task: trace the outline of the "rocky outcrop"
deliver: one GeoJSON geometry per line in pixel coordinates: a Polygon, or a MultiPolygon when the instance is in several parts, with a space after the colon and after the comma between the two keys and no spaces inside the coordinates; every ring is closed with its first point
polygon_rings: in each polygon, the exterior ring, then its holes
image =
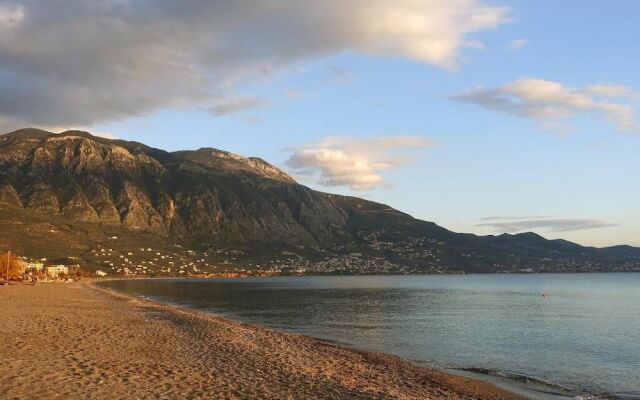
{"type": "Polygon", "coordinates": [[[44,183],[40,182],[34,185],[26,195],[27,200],[26,203],[26,208],[40,212],[53,215],[57,215],[60,210],[60,205],[56,194],[51,187],[44,183]]]}
{"type": "Polygon", "coordinates": [[[116,207],[111,193],[107,183],[97,179],[93,179],[86,185],[85,194],[87,197],[91,206],[95,211],[99,222],[108,225],[119,225],[121,221],[120,215],[116,207]]]}
{"type": "Polygon", "coordinates": [[[6,184],[0,186],[0,204],[3,204],[14,207],[22,208],[22,203],[18,194],[12,185],[6,184]]]}
{"type": "Polygon", "coordinates": [[[158,233],[165,233],[164,219],[152,205],[150,198],[142,189],[130,182],[124,182],[123,187],[116,201],[118,210],[122,218],[122,222],[123,226],[129,229],[136,230],[150,231],[158,233]]]}
{"type": "Polygon", "coordinates": [[[262,177],[272,181],[276,181],[288,183],[296,183],[288,174],[259,158],[253,157],[249,158],[233,153],[210,148],[204,148],[194,151],[180,151],[173,154],[181,159],[190,161],[191,163],[206,167],[209,169],[215,169],[230,172],[244,172],[262,177]]]}
{"type": "Polygon", "coordinates": [[[91,205],[81,190],[76,190],[70,197],[62,207],[61,212],[63,215],[71,219],[86,222],[98,222],[98,215],[95,209],[91,205]]]}

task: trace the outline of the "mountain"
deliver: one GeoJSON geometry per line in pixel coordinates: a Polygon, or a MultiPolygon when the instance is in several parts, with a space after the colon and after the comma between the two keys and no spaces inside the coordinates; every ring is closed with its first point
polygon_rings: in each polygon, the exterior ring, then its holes
{"type": "Polygon", "coordinates": [[[287,174],[260,158],[248,158],[211,148],[188,151],[167,152],[134,142],[101,138],[82,131],[69,131],[58,134],[36,129],[23,129],[0,136],[0,247],[14,249],[27,256],[57,258],[76,257],[93,269],[106,265],[113,272],[136,267],[154,274],[174,274],[182,268],[196,268],[200,271],[222,269],[266,269],[283,272],[298,270],[310,273],[364,273],[536,271],[595,271],[640,269],[640,249],[626,246],[598,249],[560,240],[547,240],[533,233],[513,235],[488,236],[454,233],[433,223],[419,220],[385,205],[356,198],[317,192],[297,183],[287,174]],[[149,248],[154,248],[153,255],[141,254],[149,248]]]}

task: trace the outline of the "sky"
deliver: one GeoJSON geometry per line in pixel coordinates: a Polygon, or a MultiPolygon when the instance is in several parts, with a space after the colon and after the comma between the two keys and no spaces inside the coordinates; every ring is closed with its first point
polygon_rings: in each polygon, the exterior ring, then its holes
{"type": "Polygon", "coordinates": [[[30,126],[52,130],[81,129],[104,136],[139,141],[168,151],[212,147],[263,158],[313,189],[368,198],[461,233],[492,234],[534,231],[548,238],[563,238],[594,247],[621,244],[640,245],[640,185],[636,182],[640,168],[640,83],[638,50],[640,3],[634,0],[495,1],[481,0],[237,0],[232,2],[196,0],[0,0],[0,132],[30,126]]]}

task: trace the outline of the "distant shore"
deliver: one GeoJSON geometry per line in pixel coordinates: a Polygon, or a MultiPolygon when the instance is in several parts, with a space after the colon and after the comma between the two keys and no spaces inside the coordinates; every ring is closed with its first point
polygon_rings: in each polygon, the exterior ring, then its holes
{"type": "Polygon", "coordinates": [[[281,332],[153,302],[99,288],[89,283],[18,285],[0,288],[0,299],[4,314],[0,332],[4,344],[0,351],[0,387],[0,398],[27,398],[104,399],[124,398],[325,399],[515,399],[519,397],[484,382],[417,366],[396,356],[358,351],[296,334],[281,332]]]}

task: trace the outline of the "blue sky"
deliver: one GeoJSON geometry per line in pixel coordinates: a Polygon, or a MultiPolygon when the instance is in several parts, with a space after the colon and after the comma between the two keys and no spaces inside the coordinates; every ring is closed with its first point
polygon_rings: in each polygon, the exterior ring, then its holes
{"type": "MultiPolygon", "coordinates": [[[[447,23],[431,38],[429,30],[396,31],[394,27],[369,35],[370,29],[347,35],[335,16],[342,11],[337,4],[315,29],[308,41],[291,39],[299,27],[283,31],[268,25],[263,29],[276,39],[297,42],[288,47],[265,44],[233,53],[231,68],[213,58],[203,74],[225,83],[215,87],[204,96],[180,91],[189,84],[158,89],[157,96],[180,92],[169,104],[152,102],[135,91],[128,97],[149,102],[148,107],[128,112],[133,106],[126,102],[111,114],[97,113],[91,120],[70,111],[68,120],[34,120],[5,111],[5,119],[45,126],[77,127],[170,150],[214,147],[264,159],[280,167],[314,189],[370,198],[456,231],[490,234],[533,230],[548,238],[565,238],[582,244],[600,246],[625,243],[640,246],[640,186],[636,182],[640,166],[640,131],[635,113],[640,103],[639,55],[637,51],[639,3],[631,0],[550,2],[457,0],[450,3],[483,15],[490,6],[493,20],[460,32],[462,39],[449,47],[453,57],[430,52],[434,41],[450,37],[447,23]],[[269,67],[253,68],[266,57],[269,67]],[[316,34],[317,29],[340,32],[333,34],[316,34]]],[[[412,18],[388,8],[371,8],[371,15],[410,25],[412,18]]],[[[23,22],[38,11],[32,5],[14,9],[8,1],[3,13],[23,22]]],[[[438,26],[448,2],[435,1],[439,6],[424,12],[438,26]]],[[[229,32],[230,41],[244,43],[245,30],[229,32]]],[[[187,82],[170,69],[163,81],[175,79],[175,85],[187,82]]],[[[411,12],[420,1],[397,1],[411,12]]],[[[93,91],[95,82],[112,73],[86,79],[93,91]]],[[[115,81],[127,93],[133,83],[115,81]]],[[[297,11],[282,23],[306,16],[297,11]]],[[[137,79],[143,88],[158,82],[137,79]]],[[[262,15],[253,8],[248,14],[262,15]]],[[[3,20],[0,6],[0,30],[3,20]]]]}

